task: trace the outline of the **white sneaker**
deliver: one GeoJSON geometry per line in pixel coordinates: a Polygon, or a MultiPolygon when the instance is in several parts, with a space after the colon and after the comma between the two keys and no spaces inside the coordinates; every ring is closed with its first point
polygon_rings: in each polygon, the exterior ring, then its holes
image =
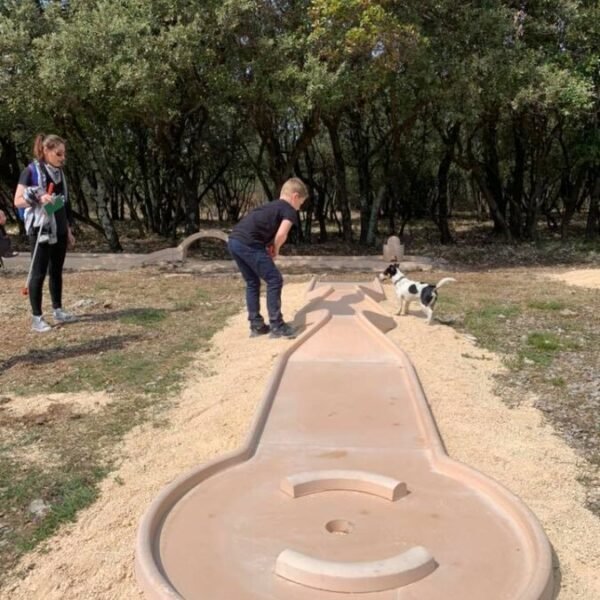
{"type": "Polygon", "coordinates": [[[51,326],[44,320],[42,316],[32,316],[32,330],[39,333],[43,333],[51,330],[51,326]]]}
{"type": "Polygon", "coordinates": [[[64,311],[62,308],[54,309],[53,314],[54,320],[61,323],[72,322],[76,321],[76,317],[73,315],[64,311]]]}

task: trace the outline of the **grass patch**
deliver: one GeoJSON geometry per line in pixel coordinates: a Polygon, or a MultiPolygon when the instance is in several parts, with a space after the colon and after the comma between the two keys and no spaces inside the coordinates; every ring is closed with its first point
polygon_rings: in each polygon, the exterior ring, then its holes
{"type": "Polygon", "coordinates": [[[537,364],[544,366],[549,365],[556,353],[560,350],[561,346],[559,338],[554,334],[547,332],[535,332],[527,335],[526,347],[521,350],[520,354],[523,360],[529,360],[537,364]]]}
{"type": "Polygon", "coordinates": [[[535,301],[528,302],[528,308],[539,310],[548,311],[556,311],[563,310],[566,306],[565,304],[559,301],[552,300],[548,301],[541,301],[537,300],[535,301]]]}
{"type": "Polygon", "coordinates": [[[206,347],[213,334],[224,326],[226,319],[242,307],[243,291],[231,285],[230,277],[182,278],[175,282],[157,272],[146,269],[142,272],[67,274],[65,283],[66,307],[82,299],[87,300],[78,311],[79,322],[55,329],[46,336],[27,335],[29,319],[16,295],[0,290],[0,304],[17,316],[6,325],[0,355],[3,400],[0,409],[0,582],[23,553],[37,547],[63,524],[76,519],[78,512],[98,498],[99,482],[113,470],[113,447],[136,425],[148,421],[158,428],[167,426],[164,411],[183,381],[183,372],[197,352],[206,347]],[[44,411],[16,416],[3,409],[11,405],[18,406],[18,396],[64,392],[84,395],[100,391],[108,393],[112,401],[89,412],[79,413],[68,404],[49,405],[44,411]],[[42,500],[48,508],[45,514],[36,516],[29,511],[32,500],[42,500]]]}
{"type": "Polygon", "coordinates": [[[598,424],[598,366],[600,359],[600,320],[597,310],[597,290],[578,288],[576,295],[569,286],[521,276],[512,272],[493,271],[484,273],[460,273],[458,284],[443,289],[443,302],[439,304],[438,316],[442,319],[451,313],[456,328],[474,336],[478,345],[501,355],[508,371],[497,376],[497,391],[509,405],[518,405],[526,397],[531,398],[567,443],[579,451],[587,467],[582,467],[588,487],[588,507],[600,516],[600,494],[594,491],[600,488],[600,428],[598,424]],[[520,278],[518,286],[512,285],[516,276],[520,278]]]}
{"type": "Polygon", "coordinates": [[[501,340],[496,339],[499,332],[507,328],[514,318],[520,314],[520,309],[517,305],[503,304],[501,305],[491,305],[463,307],[465,311],[463,320],[465,328],[479,339],[485,339],[487,348],[494,350],[498,350],[501,346],[501,340]]]}
{"type": "Polygon", "coordinates": [[[38,525],[33,527],[20,536],[16,541],[16,547],[20,553],[32,550],[41,542],[57,531],[61,524],[75,520],[78,511],[90,505],[98,496],[98,490],[97,483],[106,475],[107,469],[94,468],[90,474],[75,474],[61,481],[54,481],[50,490],[53,498],[53,502],[47,515],[40,520],[38,525]]]}
{"type": "Polygon", "coordinates": [[[119,317],[120,321],[127,324],[149,327],[154,326],[163,321],[167,316],[166,311],[161,309],[147,308],[134,311],[132,311],[119,317]]]}

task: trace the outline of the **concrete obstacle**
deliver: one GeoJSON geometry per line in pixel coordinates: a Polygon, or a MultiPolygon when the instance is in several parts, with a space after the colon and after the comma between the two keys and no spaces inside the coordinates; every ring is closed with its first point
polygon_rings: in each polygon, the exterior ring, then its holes
{"type": "MultiPolygon", "coordinates": [[[[306,303],[293,320],[302,333],[289,344],[276,365],[247,441],[240,449],[193,470],[165,488],[148,509],[139,527],[136,551],[136,576],[147,598],[155,600],[195,599],[250,600],[342,600],[360,593],[373,600],[417,599],[422,600],[552,600],[554,588],[550,545],[536,518],[520,500],[492,479],[448,457],[416,373],[405,353],[384,334],[397,324],[378,304],[385,296],[377,278],[370,285],[347,282],[322,282],[312,279],[306,303]]],[[[231,395],[245,392],[232,388],[231,395]]]]}
{"type": "Polygon", "coordinates": [[[387,241],[383,246],[383,255],[384,261],[391,262],[399,262],[403,259],[404,255],[404,247],[400,240],[398,236],[390,236],[387,241]]]}

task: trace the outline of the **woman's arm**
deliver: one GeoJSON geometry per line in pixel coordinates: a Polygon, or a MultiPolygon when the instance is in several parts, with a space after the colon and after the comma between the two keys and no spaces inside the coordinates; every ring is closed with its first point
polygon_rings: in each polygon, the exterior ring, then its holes
{"type": "Polygon", "coordinates": [[[27,208],[29,205],[24,198],[24,193],[26,189],[25,185],[18,183],[14,197],[14,203],[15,207],[20,208],[27,208]]]}
{"type": "MultiPolygon", "coordinates": [[[[23,184],[19,183],[17,186],[14,197],[14,203],[15,207],[20,208],[28,208],[32,204],[26,200],[25,195],[28,189],[34,189],[28,187],[23,184]]],[[[38,201],[42,204],[46,204],[52,201],[52,197],[49,193],[44,193],[38,197],[38,201]]]]}

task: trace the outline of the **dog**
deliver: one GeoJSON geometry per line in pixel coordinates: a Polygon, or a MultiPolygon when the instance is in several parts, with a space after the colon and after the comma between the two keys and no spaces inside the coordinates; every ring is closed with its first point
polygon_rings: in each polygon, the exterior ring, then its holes
{"type": "Polygon", "coordinates": [[[437,290],[445,284],[457,280],[450,277],[443,278],[435,285],[413,281],[407,278],[399,269],[399,263],[392,263],[379,276],[380,280],[391,279],[394,286],[395,292],[400,302],[400,306],[397,315],[406,315],[411,302],[418,301],[422,310],[426,315],[426,323],[430,325],[433,317],[433,309],[438,297],[437,290]]]}

